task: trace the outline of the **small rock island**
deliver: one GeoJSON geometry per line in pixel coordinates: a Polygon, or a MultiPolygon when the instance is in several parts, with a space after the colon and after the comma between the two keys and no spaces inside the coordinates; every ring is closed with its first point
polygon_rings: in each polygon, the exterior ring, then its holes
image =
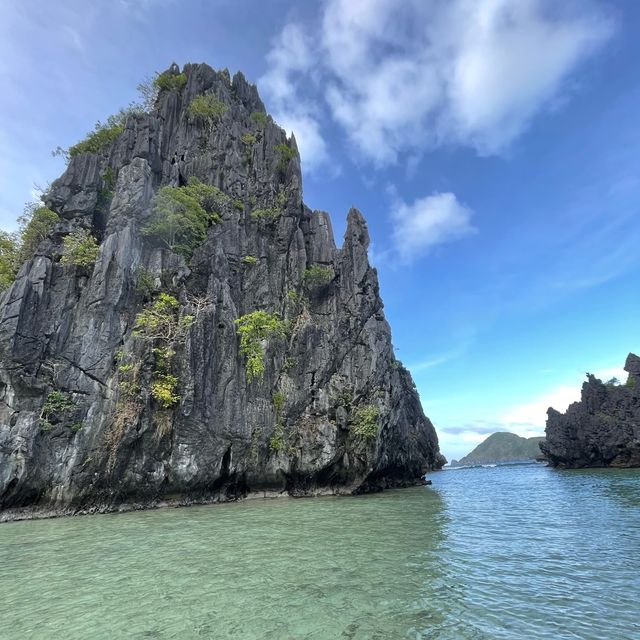
{"type": "Polygon", "coordinates": [[[546,440],[540,447],[552,466],[568,468],[597,467],[640,467],[640,357],[632,353],[626,358],[625,369],[629,376],[625,384],[604,383],[591,374],[587,374],[587,381],[582,385],[581,401],[571,404],[564,414],[549,408],[546,429],[546,440]]]}

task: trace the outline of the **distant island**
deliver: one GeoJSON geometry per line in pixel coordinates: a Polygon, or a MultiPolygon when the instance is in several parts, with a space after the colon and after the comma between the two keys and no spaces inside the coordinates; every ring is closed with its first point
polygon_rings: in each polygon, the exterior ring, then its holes
{"type": "Polygon", "coordinates": [[[467,455],[460,460],[453,460],[450,466],[461,466],[479,464],[488,464],[502,462],[512,462],[538,459],[543,457],[538,443],[544,441],[544,437],[537,437],[525,438],[509,432],[498,432],[491,435],[481,443],[467,455]]]}

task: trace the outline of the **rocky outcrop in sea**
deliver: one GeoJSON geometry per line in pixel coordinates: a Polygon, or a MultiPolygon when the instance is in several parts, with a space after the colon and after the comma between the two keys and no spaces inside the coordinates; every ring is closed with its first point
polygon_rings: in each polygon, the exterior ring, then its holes
{"type": "Polygon", "coordinates": [[[8,518],[24,512],[60,514],[145,506],[233,500],[254,494],[303,496],[324,492],[361,492],[411,484],[443,464],[434,427],[424,414],[411,376],[395,357],[374,270],[368,262],[369,235],[363,214],[352,208],[342,247],[336,248],[329,214],[311,210],[303,203],[300,164],[296,144],[267,114],[256,89],[239,73],[232,77],[199,63],[165,71],[152,109],[128,114],[109,138],[74,150],[65,172],[44,195],[44,205],[59,217],[0,299],[0,507],[8,518]],[[69,259],[68,239],[92,236],[98,251],[69,259]],[[191,210],[206,213],[206,218],[190,219],[191,210]]]}
{"type": "Polygon", "coordinates": [[[563,415],[550,407],[546,427],[546,441],[540,445],[551,465],[569,468],[592,467],[640,467],[640,358],[634,354],[629,354],[624,365],[629,379],[623,384],[606,384],[589,374],[587,380],[583,385],[581,401],[572,404],[563,415]]]}

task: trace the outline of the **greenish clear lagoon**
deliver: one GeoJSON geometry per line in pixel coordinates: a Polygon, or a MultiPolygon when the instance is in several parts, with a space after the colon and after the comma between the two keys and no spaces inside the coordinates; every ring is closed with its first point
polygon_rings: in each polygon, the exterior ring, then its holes
{"type": "Polygon", "coordinates": [[[84,639],[118,638],[307,639],[544,639],[616,640],[640,638],[640,470],[555,471],[537,464],[442,471],[431,475],[434,485],[359,497],[274,500],[96,516],[0,524],[0,638],[84,639]]]}

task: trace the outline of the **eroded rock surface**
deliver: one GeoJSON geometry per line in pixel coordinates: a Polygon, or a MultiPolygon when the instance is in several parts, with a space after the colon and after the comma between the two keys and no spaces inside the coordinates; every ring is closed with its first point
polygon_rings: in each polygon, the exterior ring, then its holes
{"type": "Polygon", "coordinates": [[[624,369],[630,375],[624,385],[605,384],[591,374],[583,385],[581,401],[573,403],[564,414],[549,408],[546,429],[546,441],[540,444],[542,450],[552,465],[570,468],[591,467],[640,467],[640,358],[634,354],[628,354],[624,369]]]}
{"type": "Polygon", "coordinates": [[[435,431],[423,412],[410,374],[395,358],[375,272],[366,258],[369,238],[364,216],[352,208],[342,248],[336,249],[329,215],[304,206],[298,156],[284,162],[276,146],[296,144],[266,115],[257,91],[239,72],[232,78],[205,65],[187,65],[185,87],[161,92],[152,112],[129,117],[124,132],[100,153],[75,155],[47,195],[46,204],[62,218],[31,260],[24,264],[15,283],[0,298],[0,505],[7,519],[26,507],[49,513],[109,510],[124,504],[146,506],[169,500],[182,503],[236,499],[258,491],[306,495],[318,492],[358,492],[414,483],[425,471],[443,466],[435,431]],[[189,262],[139,233],[151,214],[153,196],[161,186],[183,186],[192,175],[226,194],[220,217],[189,262]],[[154,355],[148,344],[131,333],[137,314],[152,302],[138,287],[141,272],[160,291],[170,292],[195,319],[174,358],[180,402],[168,412],[160,409],[148,389],[154,355]],[[235,320],[254,310],[266,310],[289,322],[287,336],[266,342],[265,375],[248,383],[235,320]],[[91,231],[100,243],[97,261],[90,269],[60,263],[63,236],[80,227],[91,231]],[[132,415],[122,417],[122,359],[139,365],[140,405],[132,415]],[[213,93],[227,108],[215,125],[189,117],[187,109],[193,97],[213,93]],[[42,429],[42,407],[52,391],[60,392],[73,402],[63,418],[42,429]],[[372,439],[355,436],[354,423],[361,407],[376,407],[378,432],[372,439]],[[311,289],[304,284],[305,270],[312,266],[330,267],[331,280],[311,289]],[[253,219],[251,210],[277,207],[281,213],[274,221],[253,219]]]}

